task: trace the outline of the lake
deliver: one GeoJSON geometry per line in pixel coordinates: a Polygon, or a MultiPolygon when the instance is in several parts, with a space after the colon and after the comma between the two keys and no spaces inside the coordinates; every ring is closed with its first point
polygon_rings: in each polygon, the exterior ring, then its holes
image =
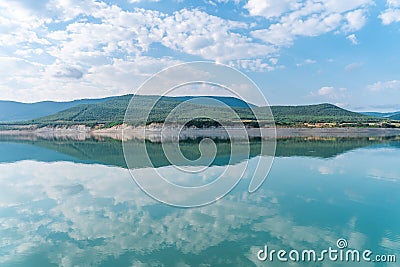
{"type": "MultiPolygon", "coordinates": [[[[400,254],[400,138],[291,138],[278,140],[275,159],[268,178],[254,194],[247,191],[250,178],[245,176],[231,192],[213,204],[195,208],[177,208],[155,201],[137,186],[126,167],[121,142],[109,139],[100,140],[28,139],[2,136],[0,143],[0,266],[285,266],[289,264],[276,259],[260,261],[257,254],[267,245],[269,250],[315,250],[319,252],[330,247],[338,250],[337,241],[342,238],[347,244],[347,248],[361,251],[370,250],[374,255],[397,256],[397,263],[363,262],[359,263],[325,260],[311,263],[290,261],[291,266],[399,266],[400,254]]],[[[259,150],[261,140],[254,140],[251,144],[250,159],[238,154],[231,163],[227,159],[229,143],[220,139],[216,144],[218,152],[209,169],[219,173],[227,164],[238,165],[245,163],[252,165],[260,157],[266,157],[259,150]]],[[[162,154],[160,143],[149,143],[154,165],[159,171],[166,172],[173,168],[162,154]]],[[[196,141],[182,143],[184,155],[195,158],[198,152],[196,141]]],[[[145,171],[151,167],[138,155],[134,168],[145,171]]],[[[198,184],[208,182],[210,178],[199,175],[198,184]]],[[[177,176],[177,182],[189,182],[177,176]]]]}

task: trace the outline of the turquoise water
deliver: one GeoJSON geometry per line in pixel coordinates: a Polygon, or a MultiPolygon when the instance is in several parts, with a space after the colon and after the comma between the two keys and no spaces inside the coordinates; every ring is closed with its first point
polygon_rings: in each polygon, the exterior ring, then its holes
{"type": "MultiPolygon", "coordinates": [[[[216,203],[198,208],[176,208],[157,202],[141,191],[131,178],[129,172],[125,167],[120,142],[91,140],[81,141],[53,140],[4,140],[0,142],[0,266],[287,266],[277,260],[261,262],[256,253],[266,245],[271,249],[297,250],[312,249],[319,251],[331,247],[336,248],[336,241],[341,238],[346,239],[349,248],[362,251],[367,249],[373,251],[374,255],[397,255],[397,263],[378,263],[370,262],[354,263],[326,260],[322,262],[290,262],[290,266],[400,266],[400,164],[400,141],[396,139],[352,139],[318,140],[289,139],[278,141],[277,156],[267,179],[259,190],[251,194],[246,191],[251,177],[245,177],[233,191],[216,203]]],[[[157,167],[163,172],[173,168],[163,158],[159,158],[159,145],[151,143],[157,167]]],[[[226,153],[223,149],[210,168],[217,172],[224,168],[226,153]]],[[[256,141],[252,146],[251,158],[246,160],[251,166],[259,156],[256,141]]],[[[196,154],[195,144],[187,143],[187,150],[196,154]]],[[[246,159],[239,155],[233,164],[242,164],[246,159]]],[[[148,167],[142,164],[139,156],[137,166],[145,172],[148,167]]],[[[227,145],[222,142],[216,146],[224,149],[227,145]]]]}

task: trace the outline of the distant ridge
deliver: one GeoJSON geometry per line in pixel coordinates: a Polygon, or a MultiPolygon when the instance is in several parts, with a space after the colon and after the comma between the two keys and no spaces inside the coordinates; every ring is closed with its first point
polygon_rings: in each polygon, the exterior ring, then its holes
{"type": "Polygon", "coordinates": [[[360,112],[360,114],[367,115],[367,116],[371,116],[383,118],[387,118],[400,117],[400,111],[396,111],[398,112],[389,112],[385,113],[379,112],[360,112]]]}
{"type": "Polygon", "coordinates": [[[361,117],[366,117],[366,115],[361,114],[344,109],[328,103],[324,103],[322,104],[307,105],[285,106],[273,106],[271,107],[273,111],[274,116],[294,116],[292,115],[299,116],[338,116],[361,117]]]}
{"type": "Polygon", "coordinates": [[[84,99],[65,102],[47,101],[38,102],[34,103],[24,103],[12,101],[8,101],[0,100],[0,122],[10,122],[17,121],[30,120],[50,115],[60,111],[65,110],[69,108],[83,104],[91,104],[103,102],[111,99],[114,97],[106,97],[108,98],[94,99],[84,99]]]}
{"type": "MultiPolygon", "coordinates": [[[[16,124],[35,124],[41,126],[49,126],[83,124],[90,126],[102,125],[109,127],[123,123],[126,109],[133,95],[124,95],[98,99],[87,99],[68,102],[43,102],[28,104],[14,102],[10,105],[17,108],[18,104],[22,105],[18,112],[19,116],[14,114],[15,110],[6,109],[6,101],[0,102],[0,109],[7,111],[1,114],[4,121],[15,121],[19,118],[24,119],[16,124]],[[45,116],[37,117],[41,114],[45,116]]],[[[132,117],[142,118],[144,113],[153,104],[154,100],[160,98],[158,103],[153,109],[146,123],[163,123],[170,111],[183,102],[192,99],[185,108],[183,113],[186,121],[211,114],[225,123],[230,124],[238,123],[237,117],[232,117],[230,109],[234,109],[242,122],[246,122],[249,126],[257,122],[252,111],[267,114],[262,110],[266,107],[259,107],[234,97],[212,96],[207,97],[203,96],[162,97],[147,95],[138,95],[134,98],[139,100],[137,105],[131,108],[132,117]],[[210,98],[220,101],[221,105],[214,103],[210,98]]],[[[355,126],[367,125],[372,122],[382,122],[389,118],[380,118],[347,110],[328,103],[323,104],[290,106],[274,106],[270,107],[277,125],[288,126],[294,126],[307,124],[326,123],[338,126],[344,123],[349,123],[355,126]]],[[[192,126],[218,126],[205,119],[195,119],[192,126]]],[[[271,121],[271,117],[259,118],[265,122],[271,121]]]]}
{"type": "MultiPolygon", "coordinates": [[[[13,101],[8,101],[0,100],[0,122],[12,122],[32,120],[51,115],[56,113],[62,111],[82,105],[88,105],[95,104],[111,100],[124,100],[129,101],[133,95],[129,94],[128,95],[105,97],[107,98],[91,99],[83,99],[65,102],[51,101],[44,101],[32,103],[25,103],[13,101]]],[[[196,97],[195,104],[215,105],[215,103],[208,100],[211,98],[218,100],[227,105],[233,107],[253,107],[254,105],[246,103],[245,101],[232,97],[224,97],[214,96],[210,97],[196,97]]],[[[190,96],[185,96],[183,97],[172,97],[171,99],[181,102],[194,98],[190,96]]]]}
{"type": "Polygon", "coordinates": [[[344,109],[328,103],[324,103],[322,104],[307,105],[289,106],[272,106],[271,109],[275,119],[276,124],[279,125],[291,126],[300,124],[305,123],[336,123],[338,124],[343,123],[354,123],[352,124],[371,122],[376,122],[382,120],[382,119],[361,114],[344,109]]]}
{"type": "MultiPolygon", "coordinates": [[[[187,111],[183,113],[189,118],[197,117],[198,113],[207,114],[212,113],[217,116],[221,116],[226,122],[230,120],[230,108],[236,109],[244,115],[249,116],[251,112],[250,108],[255,106],[237,98],[217,96],[203,97],[196,97],[190,96],[178,97],[143,95],[138,95],[134,97],[140,103],[132,110],[134,114],[142,114],[151,107],[156,99],[160,98],[151,115],[150,122],[163,122],[170,111],[183,102],[192,99],[186,107],[187,111]],[[221,105],[215,103],[215,101],[210,101],[210,98],[220,101],[221,105]]],[[[125,113],[129,103],[134,95],[125,95],[112,98],[103,102],[92,104],[79,105],[63,111],[58,112],[54,114],[33,120],[32,123],[47,124],[74,124],[78,123],[87,124],[120,124],[124,119],[125,113]]]]}
{"type": "Polygon", "coordinates": [[[394,120],[400,120],[400,112],[399,112],[395,114],[390,116],[389,119],[394,120]]]}
{"type": "Polygon", "coordinates": [[[192,100],[193,98],[193,102],[198,104],[207,105],[215,105],[215,101],[209,101],[210,98],[217,100],[231,107],[238,107],[242,108],[257,107],[254,105],[246,102],[240,99],[233,97],[212,96],[196,96],[195,98],[192,96],[184,96],[182,97],[173,97],[174,99],[183,102],[183,101],[192,100]]]}
{"type": "MultiPolygon", "coordinates": [[[[132,95],[126,95],[111,98],[111,99],[99,103],[79,105],[63,111],[31,121],[31,123],[43,125],[59,125],[84,124],[92,126],[96,125],[103,124],[107,127],[120,124],[124,121],[125,111],[131,99],[132,95]]],[[[381,119],[364,115],[343,109],[331,104],[325,103],[326,104],[294,106],[272,106],[271,108],[275,121],[277,125],[291,126],[306,123],[363,123],[380,121],[381,119]]],[[[215,102],[210,103],[208,97],[200,97],[193,101],[188,105],[183,113],[186,119],[197,118],[203,114],[212,114],[218,117],[223,123],[233,124],[237,123],[237,119],[233,117],[226,106],[222,105],[215,105],[215,102]]],[[[187,95],[187,97],[161,97],[159,101],[152,111],[146,123],[162,123],[171,110],[184,101],[194,98],[187,95]]],[[[258,107],[232,97],[209,97],[219,100],[234,109],[241,119],[250,125],[256,121],[253,113],[249,106],[261,114],[266,114],[262,110],[266,107],[258,107]]],[[[140,118],[158,96],[136,96],[139,104],[132,108],[132,117],[138,117],[140,118]]],[[[208,120],[201,120],[193,123],[194,126],[213,126],[208,120]]],[[[266,121],[270,121],[272,117],[259,119],[266,121]]]]}

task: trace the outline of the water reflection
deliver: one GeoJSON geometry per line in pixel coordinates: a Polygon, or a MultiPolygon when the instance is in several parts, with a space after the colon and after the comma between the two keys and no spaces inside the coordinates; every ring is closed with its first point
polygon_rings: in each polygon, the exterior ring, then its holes
{"type": "MultiPolygon", "coordinates": [[[[89,138],[85,140],[76,140],[65,138],[56,138],[52,139],[42,138],[32,138],[13,136],[0,136],[0,162],[13,162],[26,159],[30,159],[48,162],[66,160],[81,163],[98,163],[126,168],[121,142],[114,139],[103,139],[89,138]]],[[[355,149],[377,145],[381,146],[400,147],[400,137],[384,137],[370,138],[365,137],[361,138],[294,138],[278,139],[275,156],[278,157],[291,157],[296,156],[322,158],[331,158],[355,149]]],[[[161,143],[155,143],[148,141],[146,145],[149,155],[154,166],[159,167],[171,165],[164,154],[161,143]]],[[[222,139],[214,139],[217,149],[217,155],[211,165],[225,166],[229,161],[231,151],[229,141],[222,139]]],[[[195,159],[199,157],[200,153],[198,145],[202,139],[185,140],[185,142],[180,142],[180,148],[184,156],[190,159],[195,159]]],[[[268,155],[266,151],[261,151],[261,140],[254,139],[250,143],[250,158],[260,155],[268,155]]],[[[135,168],[150,167],[147,158],[142,154],[135,154],[136,159],[131,161],[135,162],[135,168]]],[[[237,163],[247,159],[248,157],[247,153],[238,153],[233,156],[232,162],[237,163]]],[[[131,140],[130,146],[139,146],[139,141],[131,140]]],[[[242,144],[245,148],[246,143],[242,144]]]]}
{"type": "MultiPolygon", "coordinates": [[[[234,191],[213,205],[191,209],[180,209],[159,204],[143,193],[131,179],[129,173],[119,161],[118,143],[93,141],[84,142],[53,141],[0,143],[1,154],[0,174],[0,266],[94,266],[266,266],[258,261],[255,253],[266,243],[277,249],[323,249],[334,244],[338,238],[346,238],[352,248],[370,249],[377,253],[398,253],[400,246],[400,217],[398,213],[400,170],[398,163],[400,152],[397,140],[344,140],[340,145],[330,141],[295,140],[278,142],[278,155],[269,177],[260,190],[252,194],[246,192],[250,177],[245,177],[234,191]],[[13,154],[11,146],[18,147],[18,153],[13,154]]],[[[316,266],[341,266],[327,262],[316,266]]],[[[145,174],[147,166],[137,165],[145,174]]],[[[170,166],[160,164],[166,172],[170,166]]],[[[212,167],[217,171],[221,166],[216,164],[212,167]]],[[[267,266],[282,266],[276,262],[267,266]]],[[[256,162],[254,157],[248,163],[256,162]]]]}

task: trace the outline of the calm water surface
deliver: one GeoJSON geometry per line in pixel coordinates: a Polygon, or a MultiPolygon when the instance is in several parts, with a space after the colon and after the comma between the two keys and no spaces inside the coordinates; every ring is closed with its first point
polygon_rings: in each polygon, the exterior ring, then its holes
{"type": "MultiPolygon", "coordinates": [[[[266,245],[273,250],[310,249],[321,250],[336,246],[336,241],[340,238],[346,239],[350,248],[361,250],[369,249],[376,254],[396,254],[398,263],[363,263],[355,264],[325,261],[314,263],[292,263],[288,266],[400,266],[400,140],[395,138],[380,140],[357,139],[317,140],[288,139],[278,141],[276,158],[268,178],[257,192],[249,195],[247,188],[251,177],[245,177],[233,191],[220,201],[201,208],[175,208],[158,203],[141,191],[131,178],[125,165],[120,142],[115,141],[15,140],[4,138],[0,143],[0,266],[287,266],[278,262],[260,262],[255,253],[266,245]]],[[[221,142],[216,145],[220,151],[211,168],[217,173],[222,170],[227,161],[226,143],[221,142]]],[[[160,145],[150,143],[156,167],[166,172],[173,167],[159,154],[160,145]]],[[[247,160],[250,166],[255,163],[259,154],[257,141],[252,146],[252,158],[247,160]]],[[[186,143],[186,154],[196,156],[196,143],[186,143]]],[[[147,167],[138,156],[137,167],[146,172],[147,167]]],[[[240,165],[247,159],[237,154],[234,163],[240,165]]],[[[199,181],[207,182],[209,177],[199,177],[199,181]]],[[[177,176],[177,182],[185,183],[185,179],[177,176]]]]}

